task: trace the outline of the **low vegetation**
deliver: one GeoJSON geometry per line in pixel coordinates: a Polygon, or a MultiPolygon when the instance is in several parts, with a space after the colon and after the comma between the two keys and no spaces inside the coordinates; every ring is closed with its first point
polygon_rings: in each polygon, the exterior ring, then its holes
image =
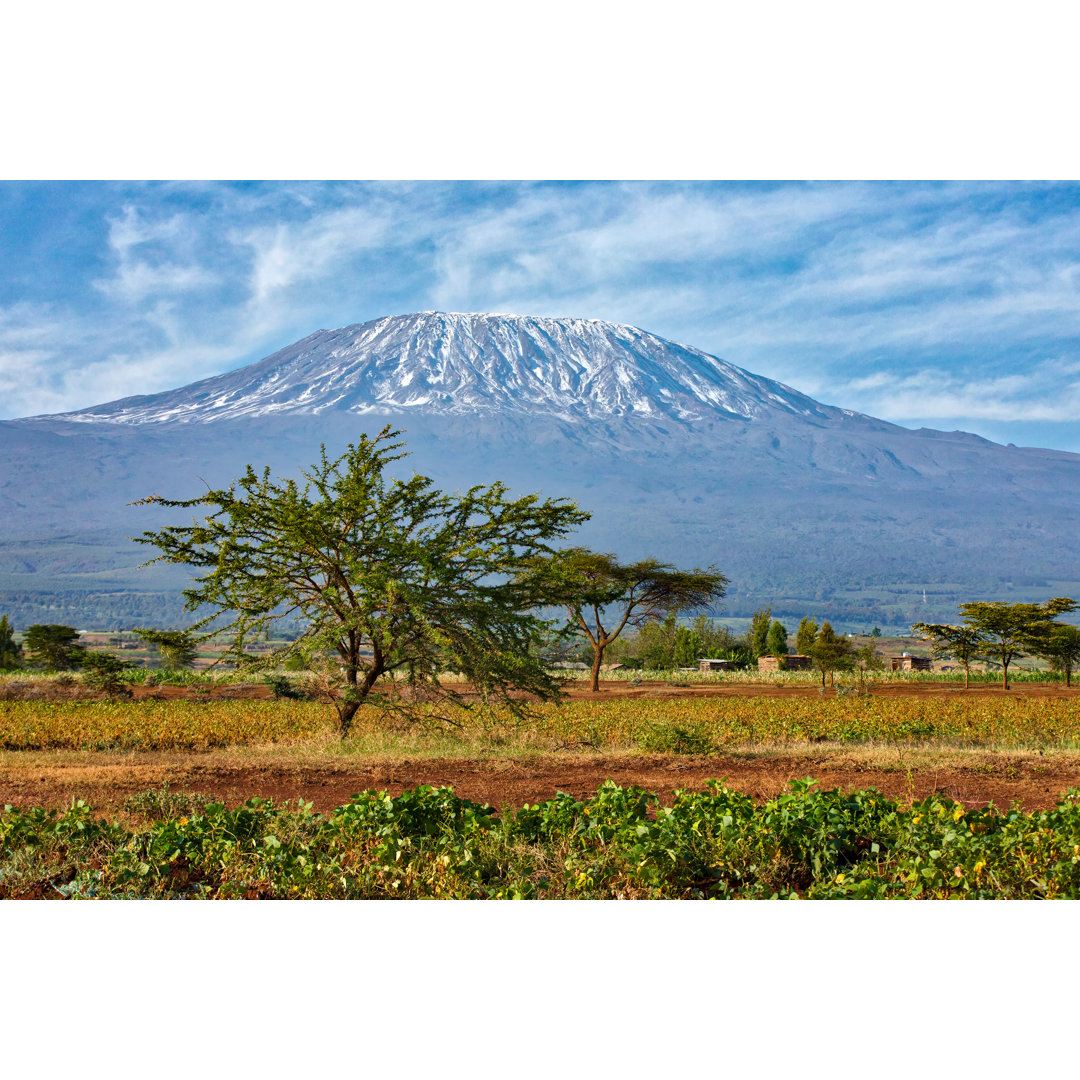
{"type": "Polygon", "coordinates": [[[1080,898],[1080,791],[1070,791],[1055,809],[1035,814],[965,807],[937,795],[904,808],[875,791],[819,791],[812,781],[793,782],[788,793],[761,805],[715,781],[703,792],[679,791],[669,807],[648,792],[607,782],[587,801],[564,795],[502,814],[454,795],[452,789],[421,786],[393,798],[377,790],[359,794],[324,817],[303,803],[294,808],[255,798],[234,809],[182,793],[145,793],[129,800],[128,812],[143,823],[127,825],[98,818],[80,801],[63,813],[6,809],[0,816],[0,897],[183,898],[701,898],[1080,898]]]}
{"type": "MultiPolygon", "coordinates": [[[[953,698],[925,700],[848,695],[842,697],[706,698],[575,700],[534,705],[527,723],[510,710],[419,702],[412,706],[407,720],[397,716],[391,724],[378,704],[358,708],[346,748],[388,749],[404,741],[416,752],[426,739],[437,739],[441,753],[455,742],[468,749],[508,755],[528,751],[578,748],[700,753],[743,745],[794,745],[814,742],[937,743],[953,746],[1040,747],[1080,748],[1080,698],[953,698]]],[[[0,750],[117,750],[204,749],[331,738],[336,730],[332,718],[320,703],[286,700],[0,701],[0,750]]]]}

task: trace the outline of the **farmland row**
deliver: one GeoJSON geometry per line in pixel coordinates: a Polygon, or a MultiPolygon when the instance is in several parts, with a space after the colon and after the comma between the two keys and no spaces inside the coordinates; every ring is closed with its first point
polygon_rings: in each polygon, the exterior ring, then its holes
{"type": "MultiPolygon", "coordinates": [[[[937,742],[957,746],[1036,747],[1080,747],[1080,699],[960,697],[928,700],[853,696],[842,698],[709,698],[580,700],[534,706],[525,721],[499,709],[413,705],[409,717],[390,716],[374,704],[360,708],[349,743],[362,750],[407,732],[410,738],[433,737],[514,749],[629,748],[672,753],[704,753],[723,747],[761,743],[794,744],[813,742],[937,742]]],[[[322,704],[284,700],[142,701],[0,701],[0,750],[200,749],[333,738],[332,712],[322,704]]]]}

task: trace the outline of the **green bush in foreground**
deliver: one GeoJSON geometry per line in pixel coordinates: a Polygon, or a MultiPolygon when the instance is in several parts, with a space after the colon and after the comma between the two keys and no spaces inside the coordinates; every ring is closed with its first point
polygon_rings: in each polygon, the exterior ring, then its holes
{"type": "Polygon", "coordinates": [[[0,897],[412,898],[1080,898],[1080,790],[1071,791],[1055,810],[1029,815],[1018,810],[971,809],[936,795],[904,809],[872,789],[846,794],[794,781],[789,792],[762,805],[713,781],[704,792],[678,791],[668,808],[642,789],[606,782],[592,799],[579,801],[566,794],[504,814],[454,796],[452,789],[421,786],[392,799],[384,792],[367,791],[323,817],[302,802],[294,809],[255,798],[232,810],[186,793],[136,796],[127,807],[148,819],[135,829],[97,819],[81,801],[63,813],[6,809],[0,817],[0,897]]]}

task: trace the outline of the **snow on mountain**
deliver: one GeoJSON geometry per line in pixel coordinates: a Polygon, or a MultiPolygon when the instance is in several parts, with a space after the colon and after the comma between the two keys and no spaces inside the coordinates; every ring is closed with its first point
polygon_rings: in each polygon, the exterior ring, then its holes
{"type": "Polygon", "coordinates": [[[332,410],[357,414],[419,411],[437,414],[519,412],[570,420],[623,416],[692,422],[707,417],[750,419],[777,413],[826,419],[857,415],[820,404],[785,385],[748,372],[708,354],[632,327],[595,320],[507,315],[423,312],[387,317],[339,329],[319,331],[254,364],[171,391],[124,399],[51,419],[120,423],[207,422],[280,414],[317,414],[332,410]]]}

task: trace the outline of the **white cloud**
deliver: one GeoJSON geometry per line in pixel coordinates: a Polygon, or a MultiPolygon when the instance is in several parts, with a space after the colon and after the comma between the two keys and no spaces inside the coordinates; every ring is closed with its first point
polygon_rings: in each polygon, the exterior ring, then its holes
{"type": "Polygon", "coordinates": [[[1003,421],[1073,423],[1080,414],[1080,359],[1047,358],[1023,371],[987,378],[971,372],[953,373],[927,368],[914,371],[878,372],[835,385],[832,396],[842,400],[846,406],[886,419],[906,424],[959,419],[1003,421]]]}
{"type": "Polygon", "coordinates": [[[193,261],[190,250],[197,238],[197,230],[180,214],[152,221],[146,219],[132,206],[128,204],[120,215],[110,220],[109,245],[117,264],[113,276],[93,281],[94,287],[107,296],[132,306],[154,296],[167,295],[208,288],[220,281],[220,275],[193,261]],[[167,257],[153,258],[164,247],[172,257],[187,250],[188,261],[180,264],[167,257]]]}
{"type": "Polygon", "coordinates": [[[251,253],[250,290],[252,302],[255,306],[263,305],[298,283],[312,283],[328,275],[358,252],[372,250],[385,242],[394,221],[384,205],[383,212],[374,212],[366,206],[345,208],[317,214],[300,223],[280,223],[233,230],[228,237],[232,243],[249,248],[251,253]]]}

